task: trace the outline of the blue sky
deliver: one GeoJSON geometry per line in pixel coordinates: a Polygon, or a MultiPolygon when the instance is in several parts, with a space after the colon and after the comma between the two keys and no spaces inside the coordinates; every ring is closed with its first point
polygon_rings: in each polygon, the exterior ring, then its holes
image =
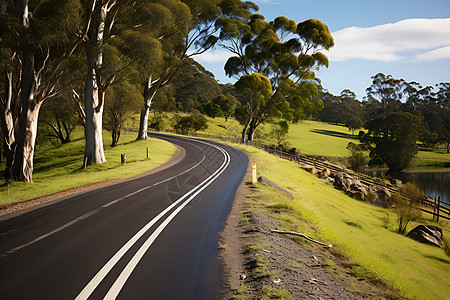
{"type": "MultiPolygon", "coordinates": [[[[325,0],[321,1],[289,0],[260,0],[255,2],[260,8],[259,13],[265,16],[268,21],[282,15],[294,20],[298,23],[311,18],[318,19],[327,24],[335,40],[335,47],[326,53],[330,60],[329,69],[322,69],[315,75],[322,80],[322,85],[332,93],[338,96],[342,90],[347,88],[355,92],[361,101],[365,95],[365,90],[371,83],[371,76],[380,72],[410,81],[416,81],[425,86],[443,82],[450,82],[450,0],[429,0],[425,1],[411,0],[379,0],[375,1],[361,0],[325,0]]],[[[229,54],[219,49],[195,58],[209,70],[213,72],[220,83],[235,82],[224,75],[223,67],[229,54]]]]}

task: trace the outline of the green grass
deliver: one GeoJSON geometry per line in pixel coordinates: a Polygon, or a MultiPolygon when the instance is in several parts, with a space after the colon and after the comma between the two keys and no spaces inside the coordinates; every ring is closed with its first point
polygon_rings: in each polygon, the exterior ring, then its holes
{"type": "MultiPolygon", "coordinates": [[[[9,185],[0,185],[0,205],[26,200],[78,186],[107,179],[124,178],[136,175],[157,167],[170,159],[177,149],[169,143],[158,139],[149,139],[145,141],[135,141],[136,133],[122,134],[118,146],[113,148],[109,146],[111,142],[108,132],[103,133],[105,149],[106,163],[90,166],[86,169],[81,168],[84,154],[84,141],[82,129],[78,129],[73,133],[74,141],[59,147],[48,146],[37,147],[35,153],[33,179],[33,183],[15,182],[9,185]],[[120,153],[125,153],[127,158],[127,164],[122,166],[120,159],[120,153]],[[148,146],[150,159],[146,160],[146,150],[148,146]]],[[[4,170],[4,163],[0,165],[0,169],[4,170]]]]}
{"type": "MultiPolygon", "coordinates": [[[[299,149],[303,154],[317,156],[322,156],[327,158],[332,161],[342,161],[342,158],[350,156],[350,154],[346,148],[349,142],[358,143],[358,136],[353,134],[344,126],[335,125],[314,121],[305,121],[295,124],[290,124],[289,128],[289,132],[286,139],[291,147],[299,149]]],[[[243,127],[233,118],[229,118],[227,122],[222,118],[207,118],[208,122],[208,129],[200,132],[208,134],[224,136],[241,137],[241,132],[243,127]]],[[[450,161],[450,154],[446,153],[445,149],[439,149],[431,151],[419,151],[417,156],[413,159],[412,164],[414,168],[427,166],[442,165],[450,161]]],[[[271,137],[270,132],[273,125],[269,124],[262,124],[257,129],[255,136],[255,140],[266,144],[274,144],[275,140],[271,137]]]]}
{"type": "MultiPolygon", "coordinates": [[[[296,196],[291,202],[288,213],[293,213],[299,216],[313,226],[305,225],[299,218],[298,223],[288,225],[324,242],[333,244],[334,248],[346,254],[359,267],[353,271],[358,274],[365,273],[369,274],[373,273],[409,298],[420,299],[444,299],[450,295],[450,260],[443,249],[419,243],[412,240],[395,232],[396,215],[394,211],[376,207],[361,201],[354,200],[341,192],[327,185],[312,175],[302,170],[295,164],[275,157],[251,147],[236,146],[246,151],[257,164],[259,175],[265,176],[283,187],[295,188],[296,196]],[[390,226],[386,226],[386,212],[391,222],[390,226]]],[[[273,194],[280,194],[276,190],[262,185],[257,186],[263,190],[260,195],[267,202],[267,206],[278,207],[285,207],[286,197],[280,196],[280,200],[275,199],[273,194]]],[[[450,236],[450,225],[447,221],[436,224],[425,218],[410,225],[408,230],[420,223],[436,225],[442,228],[445,236],[450,236]]]]}

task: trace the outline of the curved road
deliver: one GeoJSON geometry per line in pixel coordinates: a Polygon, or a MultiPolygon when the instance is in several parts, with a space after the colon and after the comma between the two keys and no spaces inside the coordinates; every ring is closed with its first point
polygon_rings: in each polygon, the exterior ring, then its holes
{"type": "Polygon", "coordinates": [[[0,222],[0,299],[214,299],[219,298],[222,281],[222,270],[217,254],[218,233],[222,230],[236,193],[237,186],[243,179],[248,162],[246,155],[230,147],[210,142],[164,135],[155,135],[184,149],[186,154],[182,161],[162,171],[81,194],[59,202],[4,221],[0,222]]]}

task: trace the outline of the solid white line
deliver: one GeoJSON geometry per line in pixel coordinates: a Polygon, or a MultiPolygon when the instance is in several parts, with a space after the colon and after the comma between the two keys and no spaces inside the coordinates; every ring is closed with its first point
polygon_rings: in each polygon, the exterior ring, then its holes
{"type": "Polygon", "coordinates": [[[228,153],[224,152],[224,150],[220,149],[224,154],[226,159],[225,160],[226,164],[224,168],[221,167],[221,171],[217,174],[194,194],[182,204],[164,220],[146,241],[141,247],[128,264],[116,280],[104,298],[105,300],[116,299],[116,298],[122,289],[124,285],[135,268],[146,252],[156,239],[178,213],[193,199],[223,173],[228,166],[230,162],[228,153]]]}
{"type": "MultiPolygon", "coordinates": [[[[225,156],[225,160],[221,167],[215,172],[202,182],[190,191],[181,197],[176,201],[169,206],[154,218],[148,223],[138,232],[116,253],[102,268],[91,280],[80,293],[76,298],[76,300],[87,299],[97,287],[115,265],[122,257],[140,238],[144,234],[158,221],[166,214],[186,198],[193,193],[206,182],[215,176],[225,164],[227,160],[227,156],[225,156]]],[[[211,145],[215,147],[223,152],[224,151],[215,146],[211,145]]],[[[205,159],[203,157],[202,161],[205,159]]]]}

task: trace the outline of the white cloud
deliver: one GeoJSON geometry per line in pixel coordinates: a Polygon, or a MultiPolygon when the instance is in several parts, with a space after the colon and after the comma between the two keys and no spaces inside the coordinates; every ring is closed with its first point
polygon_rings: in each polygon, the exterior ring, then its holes
{"type": "Polygon", "coordinates": [[[201,63],[225,63],[228,59],[230,57],[234,55],[232,53],[225,50],[210,50],[202,54],[194,56],[193,58],[197,61],[201,63]]]}
{"type": "Polygon", "coordinates": [[[439,48],[428,52],[417,55],[415,58],[416,61],[429,61],[443,59],[450,59],[450,46],[446,46],[446,47],[439,48]]]}
{"type": "Polygon", "coordinates": [[[431,60],[444,58],[448,58],[450,42],[450,18],[444,19],[408,19],[397,22],[367,28],[353,27],[346,28],[333,33],[332,34],[335,40],[335,47],[330,50],[328,54],[331,61],[343,61],[353,59],[373,60],[387,62],[391,61],[410,60],[431,60]]]}

